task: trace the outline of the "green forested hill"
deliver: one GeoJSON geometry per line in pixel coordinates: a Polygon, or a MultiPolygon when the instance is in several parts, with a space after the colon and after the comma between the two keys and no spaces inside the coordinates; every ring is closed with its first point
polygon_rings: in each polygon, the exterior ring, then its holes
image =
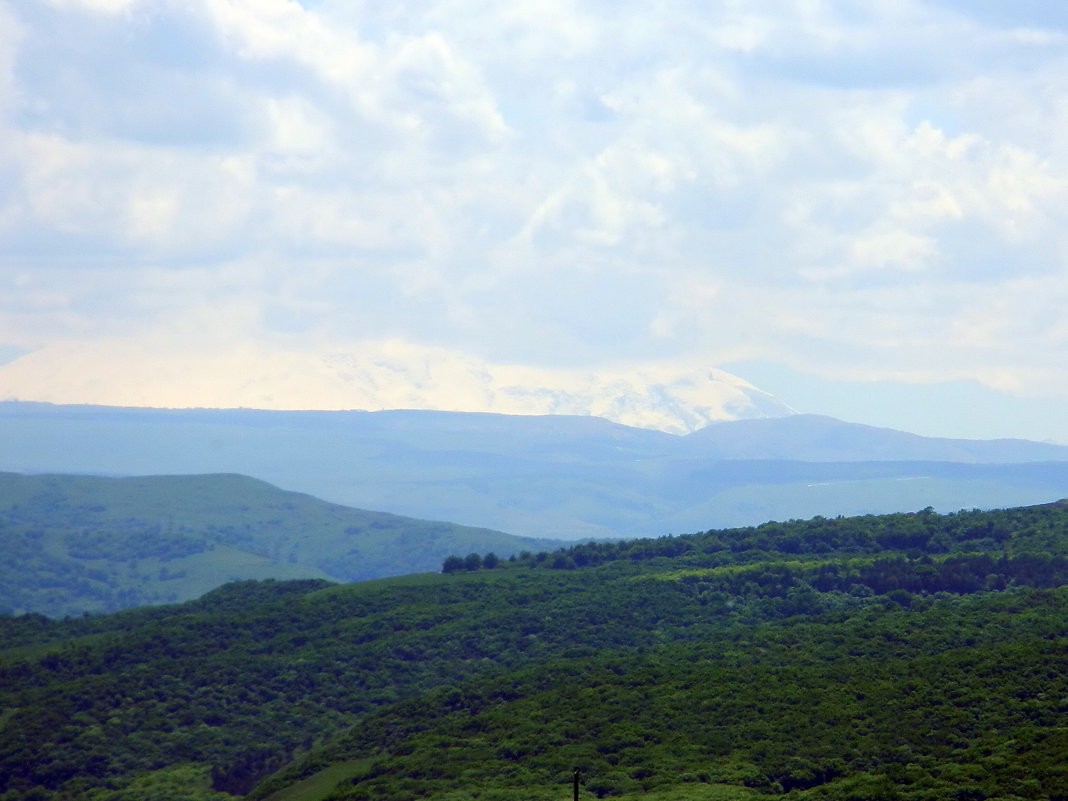
{"type": "Polygon", "coordinates": [[[523,555],[488,569],[470,563],[446,573],[334,586],[319,582],[238,582],[185,604],[59,622],[36,616],[0,618],[0,799],[222,799],[232,794],[282,801],[334,798],[568,799],[573,768],[581,769],[584,796],[701,799],[788,795],[801,799],[973,799],[1068,798],[1068,628],[1068,508],[1052,506],[999,511],[824,519],[523,555]]]}
{"type": "Polygon", "coordinates": [[[1062,798],[1068,789],[1068,730],[1062,717],[1068,683],[1065,644],[1054,618],[1068,610],[1064,591],[936,603],[916,613],[880,606],[846,620],[790,620],[730,626],[719,637],[652,646],[633,653],[560,660],[496,680],[443,690],[374,715],[326,749],[264,787],[259,798],[329,765],[374,760],[358,784],[339,787],[332,797],[348,799],[415,798],[562,798],[573,765],[582,769],[590,798],[659,792],[680,798],[735,798],[793,792],[804,798],[1062,798]]]}
{"type": "Polygon", "coordinates": [[[230,580],[274,578],[281,579],[316,578],[351,581],[432,570],[451,552],[493,551],[505,557],[522,549],[545,548],[549,541],[515,537],[500,532],[342,507],[240,475],[159,476],[120,478],[0,473],[0,542],[6,557],[0,561],[0,611],[15,613],[30,611],[56,616],[116,610],[140,605],[192,599],[230,580]]]}

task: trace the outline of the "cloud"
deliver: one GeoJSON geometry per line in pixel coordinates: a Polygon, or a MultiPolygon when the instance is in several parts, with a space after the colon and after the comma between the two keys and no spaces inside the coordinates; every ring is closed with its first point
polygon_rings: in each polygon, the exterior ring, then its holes
{"type": "Polygon", "coordinates": [[[0,372],[0,399],[20,399],[20,388],[30,384],[57,402],[159,407],[234,407],[280,409],[424,409],[515,414],[593,415],[629,425],[685,434],[716,421],[791,414],[792,410],[743,380],[721,370],[652,367],[638,371],[551,370],[512,365],[493,365],[447,349],[420,347],[397,341],[360,342],[350,351],[308,352],[251,342],[220,348],[193,347],[163,359],[159,353],[168,341],[158,336],[146,341],[113,340],[88,343],[57,343],[16,360],[0,372]]]}
{"type": "Polygon", "coordinates": [[[1068,394],[1061,315],[1068,268],[1068,117],[1064,15],[1040,5],[950,2],[678,2],[653,14],[642,3],[495,3],[461,0],[392,4],[252,0],[19,2],[0,10],[0,341],[12,353],[73,341],[142,339],[176,360],[202,342],[306,351],[386,338],[457,349],[492,362],[579,366],[764,360],[841,379],[975,380],[1016,392],[1068,394]]]}

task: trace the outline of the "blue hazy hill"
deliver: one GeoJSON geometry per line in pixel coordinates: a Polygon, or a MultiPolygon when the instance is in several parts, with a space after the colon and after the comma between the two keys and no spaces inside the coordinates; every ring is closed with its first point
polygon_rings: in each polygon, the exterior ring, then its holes
{"type": "Polygon", "coordinates": [[[336,503],[432,520],[447,520],[529,536],[565,538],[656,535],[785,519],[915,510],[929,506],[941,511],[1043,503],[1068,494],[1068,447],[1017,440],[976,441],[929,438],[811,415],[715,424],[685,437],[633,428],[591,417],[502,415],[416,411],[322,412],[134,409],[0,402],[0,469],[24,473],[46,472],[109,475],[240,473],[336,503]]]}

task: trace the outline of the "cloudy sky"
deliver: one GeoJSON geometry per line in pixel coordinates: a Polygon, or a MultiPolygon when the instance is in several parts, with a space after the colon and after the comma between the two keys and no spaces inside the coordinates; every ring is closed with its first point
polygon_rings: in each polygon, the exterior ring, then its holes
{"type": "MultiPolygon", "coordinates": [[[[338,354],[381,340],[442,348],[493,364],[621,370],[640,365],[712,366],[738,374],[799,409],[930,434],[1068,439],[1068,5],[1044,0],[708,0],[701,2],[411,0],[407,2],[248,0],[7,0],[0,10],[0,371],[38,361],[56,381],[115,363],[135,373],[147,360],[195,366],[219,353],[338,354]]],[[[27,384],[23,397],[48,394],[27,384]]]]}

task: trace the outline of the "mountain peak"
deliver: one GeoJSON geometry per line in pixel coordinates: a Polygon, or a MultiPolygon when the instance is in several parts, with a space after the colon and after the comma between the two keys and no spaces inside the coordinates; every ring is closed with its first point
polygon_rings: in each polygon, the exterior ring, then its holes
{"type": "Polygon", "coordinates": [[[386,340],[327,352],[276,350],[247,346],[164,359],[147,348],[127,343],[77,343],[49,346],[0,367],[0,398],[68,404],[179,408],[251,408],[285,410],[377,410],[398,409],[485,412],[526,415],[560,414],[597,416],[630,426],[686,435],[716,421],[786,416],[794,410],[739,377],[718,369],[648,365],[603,370],[551,369],[538,367],[492,364],[456,351],[386,340]]]}

